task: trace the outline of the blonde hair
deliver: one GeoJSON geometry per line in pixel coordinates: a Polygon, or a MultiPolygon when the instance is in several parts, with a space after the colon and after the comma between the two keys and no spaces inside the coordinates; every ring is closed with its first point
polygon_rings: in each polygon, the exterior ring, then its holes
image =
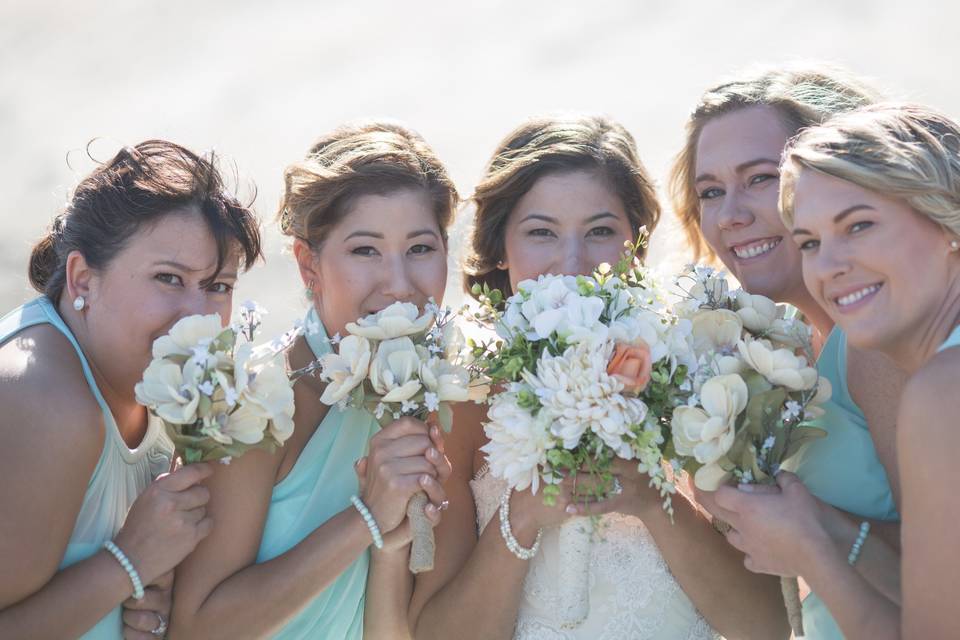
{"type": "Polygon", "coordinates": [[[496,265],[505,258],[505,227],[511,211],[537,180],[545,175],[580,170],[597,171],[622,201],[634,234],[643,225],[651,233],[660,219],[660,207],[653,182],[638,156],[634,139],[622,125],[606,117],[591,115],[566,115],[534,118],[522,124],[500,142],[472,196],[476,209],[475,221],[464,266],[464,288],[469,294],[474,284],[486,284],[509,296],[511,292],[508,274],[496,265]]]}
{"type": "Polygon", "coordinates": [[[819,124],[834,114],[850,110],[879,100],[879,93],[845,70],[821,63],[806,63],[775,68],[757,68],[749,70],[732,79],[716,85],[706,90],[687,120],[685,144],[672,164],[668,186],[673,207],[697,260],[704,256],[712,259],[715,255],[703,237],[700,228],[700,199],[694,183],[697,146],[701,132],[707,122],[719,116],[752,106],[768,106],[776,109],[789,131],[795,133],[803,128],[819,124]]]}
{"type": "Polygon", "coordinates": [[[880,104],[837,116],[821,126],[806,130],[787,145],[781,169],[780,213],[787,226],[793,223],[796,181],[801,168],[812,169],[884,195],[900,199],[919,212],[953,233],[960,236],[960,125],[942,113],[920,104],[880,104]]]}
{"type": "Polygon", "coordinates": [[[357,197],[371,194],[384,195],[402,189],[422,189],[430,198],[444,241],[458,204],[459,197],[453,182],[432,149],[419,134],[397,123],[386,121],[367,121],[340,127],[316,142],[303,160],[291,164],[284,172],[285,188],[279,207],[278,216],[282,234],[305,240],[315,248],[320,247],[332,228],[347,214],[350,206],[357,197]]]}

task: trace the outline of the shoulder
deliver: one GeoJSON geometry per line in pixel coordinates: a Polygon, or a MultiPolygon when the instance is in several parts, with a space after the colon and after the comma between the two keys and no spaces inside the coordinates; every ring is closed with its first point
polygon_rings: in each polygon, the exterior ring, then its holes
{"type": "Polygon", "coordinates": [[[910,378],[904,387],[900,409],[900,418],[898,425],[900,440],[933,437],[960,440],[960,433],[953,419],[960,411],[960,349],[950,349],[936,355],[910,378]]]}
{"type": "Polygon", "coordinates": [[[854,401],[860,404],[863,396],[898,397],[908,376],[895,363],[882,353],[858,349],[848,345],[846,350],[848,386],[854,401]]]}

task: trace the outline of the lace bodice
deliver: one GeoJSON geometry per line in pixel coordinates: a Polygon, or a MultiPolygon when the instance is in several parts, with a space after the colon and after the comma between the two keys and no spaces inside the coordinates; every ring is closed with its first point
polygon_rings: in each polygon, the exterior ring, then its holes
{"type": "MultiPolygon", "coordinates": [[[[515,640],[627,640],[712,640],[719,638],[699,614],[673,577],[649,533],[639,519],[618,514],[608,514],[601,519],[599,539],[592,545],[589,578],[590,612],[583,624],[574,629],[562,629],[556,622],[560,602],[556,591],[559,529],[544,530],[540,552],[530,563],[514,636],[515,640]]],[[[482,532],[499,507],[499,499],[506,487],[503,481],[490,475],[485,467],[470,484],[477,509],[478,532],[482,532]]]]}

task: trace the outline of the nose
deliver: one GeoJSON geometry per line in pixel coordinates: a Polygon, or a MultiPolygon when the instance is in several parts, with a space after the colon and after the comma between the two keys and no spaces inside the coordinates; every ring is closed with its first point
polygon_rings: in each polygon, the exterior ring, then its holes
{"type": "Polygon", "coordinates": [[[382,291],[385,296],[392,298],[396,301],[408,302],[414,298],[416,289],[414,285],[405,261],[402,256],[398,256],[384,264],[383,282],[382,291]]]}
{"type": "MultiPolygon", "coordinates": [[[[180,310],[181,317],[192,315],[207,315],[220,312],[223,315],[222,303],[206,291],[200,288],[196,288],[185,292],[181,301],[180,310]]],[[[222,320],[227,323],[228,318],[223,317],[222,320]]]]}
{"type": "Polygon", "coordinates": [[[739,189],[732,189],[726,195],[721,204],[716,218],[719,228],[726,231],[733,230],[748,226],[753,223],[755,217],[747,204],[743,195],[739,189]]]}
{"type": "Polygon", "coordinates": [[[827,283],[833,280],[848,274],[851,270],[851,262],[848,255],[838,243],[831,243],[822,239],[815,255],[810,255],[802,252],[804,273],[807,278],[816,280],[823,283],[827,283]]]}
{"type": "Polygon", "coordinates": [[[587,253],[585,249],[583,239],[578,237],[570,237],[563,244],[559,253],[556,257],[555,266],[551,273],[559,275],[578,275],[590,273],[596,265],[587,265],[587,253]]]}

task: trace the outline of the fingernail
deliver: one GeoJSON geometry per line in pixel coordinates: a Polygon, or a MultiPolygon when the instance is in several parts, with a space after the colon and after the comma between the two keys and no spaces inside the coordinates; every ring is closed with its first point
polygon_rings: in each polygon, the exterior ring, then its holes
{"type": "Polygon", "coordinates": [[[567,514],[575,514],[577,513],[577,509],[576,505],[572,504],[570,504],[566,506],[565,511],[567,514]]]}
{"type": "Polygon", "coordinates": [[[429,475],[422,475],[420,479],[420,483],[423,485],[427,485],[430,483],[431,479],[429,475]]]}
{"type": "Polygon", "coordinates": [[[436,513],[438,512],[438,508],[434,505],[431,503],[427,505],[426,509],[431,513],[436,513]]]}
{"type": "Polygon", "coordinates": [[[436,448],[432,447],[427,452],[429,457],[433,459],[436,459],[439,455],[439,453],[436,448]]]}

